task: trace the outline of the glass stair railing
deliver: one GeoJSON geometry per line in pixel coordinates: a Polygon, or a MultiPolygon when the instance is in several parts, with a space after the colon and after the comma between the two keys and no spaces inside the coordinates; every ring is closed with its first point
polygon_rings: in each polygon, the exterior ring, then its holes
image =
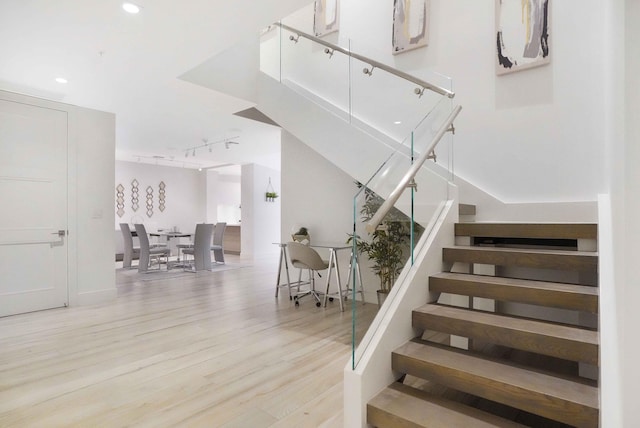
{"type": "MultiPolygon", "coordinates": [[[[342,40],[332,43],[278,22],[264,32],[261,39],[261,71],[368,135],[372,144],[384,145],[386,153],[381,164],[373,165],[367,172],[354,177],[361,185],[353,200],[352,264],[349,274],[349,291],[352,302],[352,367],[354,370],[370,343],[362,337],[372,338],[390,304],[407,271],[413,268],[414,251],[421,239],[433,233],[436,221],[450,195],[450,184],[453,178],[453,131],[453,121],[461,109],[453,106],[452,79],[436,73],[428,73],[420,78],[403,72],[385,63],[371,59],[371,49],[363,46],[359,50],[352,40],[342,40]],[[371,318],[362,316],[361,311],[370,310],[360,302],[364,293],[371,298],[374,290],[369,290],[376,282],[387,297],[371,325],[358,321],[371,318]],[[361,271],[365,280],[365,293],[361,292],[361,271]],[[367,52],[366,56],[357,52],[367,52]]],[[[362,147],[363,155],[367,155],[367,147],[362,147]]]]}
{"type": "Polygon", "coordinates": [[[379,280],[378,296],[379,312],[368,329],[368,340],[364,339],[365,331],[358,322],[363,307],[356,302],[356,292],[361,285],[357,283],[355,275],[351,275],[352,319],[352,369],[355,369],[386,313],[389,309],[399,287],[405,286],[404,281],[412,276],[409,271],[413,268],[415,251],[419,242],[435,232],[435,227],[447,201],[452,198],[450,184],[453,178],[453,146],[452,142],[453,122],[462,108],[458,106],[452,110],[448,103],[444,102],[437,105],[409,135],[405,144],[391,155],[367,182],[363,184],[353,200],[353,255],[360,258],[360,263],[352,260],[352,266],[364,266],[367,258],[379,280]],[[438,160],[437,165],[427,160],[438,160]]]}

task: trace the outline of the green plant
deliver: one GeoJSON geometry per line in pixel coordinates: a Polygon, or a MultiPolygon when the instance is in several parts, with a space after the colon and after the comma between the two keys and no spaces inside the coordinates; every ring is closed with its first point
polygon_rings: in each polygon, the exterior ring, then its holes
{"type": "Polygon", "coordinates": [[[275,200],[278,196],[279,195],[275,192],[266,192],[265,195],[265,197],[267,201],[271,201],[275,200]]]}
{"type": "MultiPolygon", "coordinates": [[[[390,291],[407,258],[406,254],[410,251],[411,239],[411,223],[410,218],[396,208],[392,208],[380,225],[373,233],[369,234],[370,240],[366,241],[356,235],[356,245],[359,253],[366,254],[373,263],[372,270],[380,278],[380,291],[386,293],[390,291]]],[[[381,206],[384,200],[369,188],[364,188],[364,202],[360,212],[362,221],[367,222],[371,219],[381,206]]],[[[416,223],[413,230],[418,236],[424,229],[416,223]]],[[[352,242],[354,235],[350,235],[348,243],[352,242]]],[[[356,183],[358,187],[362,187],[362,183],[356,183]]]]}
{"type": "Polygon", "coordinates": [[[296,233],[295,231],[294,235],[300,235],[305,236],[303,235],[308,235],[308,229],[305,227],[300,227],[300,228],[296,233]]]}

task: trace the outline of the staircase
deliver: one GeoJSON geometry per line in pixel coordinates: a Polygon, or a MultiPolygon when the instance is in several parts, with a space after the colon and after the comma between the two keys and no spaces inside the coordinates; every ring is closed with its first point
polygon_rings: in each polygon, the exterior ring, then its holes
{"type": "Polygon", "coordinates": [[[597,427],[599,423],[599,393],[596,379],[599,351],[597,324],[598,302],[597,275],[598,256],[596,250],[597,228],[596,224],[534,224],[460,223],[455,226],[456,243],[468,244],[443,249],[443,260],[450,270],[429,278],[430,291],[440,293],[439,301],[414,309],[412,316],[413,327],[423,333],[394,351],[392,355],[392,369],[403,376],[380,393],[367,404],[367,423],[377,427],[503,427],[522,426],[545,427],[597,427]]]}

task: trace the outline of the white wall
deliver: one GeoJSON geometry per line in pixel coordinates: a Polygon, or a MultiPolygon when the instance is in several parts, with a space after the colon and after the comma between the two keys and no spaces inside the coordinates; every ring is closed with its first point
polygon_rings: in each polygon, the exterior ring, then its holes
{"type": "MultiPolygon", "coordinates": [[[[452,77],[457,102],[465,108],[456,123],[456,173],[504,202],[596,201],[598,193],[606,189],[603,160],[604,152],[604,65],[600,53],[606,49],[601,22],[604,5],[596,0],[550,2],[551,22],[550,26],[551,64],[499,77],[495,75],[495,53],[494,2],[469,0],[431,1],[430,46],[395,56],[391,55],[392,2],[370,2],[366,0],[344,0],[341,4],[341,22],[340,39],[351,38],[353,51],[366,54],[419,77],[428,77],[433,70],[452,77]]],[[[309,21],[297,14],[292,21],[308,26],[309,21]]],[[[398,93],[404,93],[406,85],[398,83],[398,93]]],[[[334,79],[344,81],[342,69],[334,79]]],[[[304,13],[309,14],[312,8],[305,8],[304,13]]],[[[321,49],[317,49],[319,55],[324,56],[321,49]]]]}
{"type": "MultiPolygon", "coordinates": [[[[614,151],[612,171],[615,195],[614,204],[614,236],[615,256],[619,261],[616,266],[616,292],[618,315],[617,323],[619,334],[620,354],[622,363],[620,368],[621,380],[623,426],[633,426],[640,416],[636,398],[640,392],[640,372],[637,367],[640,356],[640,345],[637,339],[637,327],[640,323],[640,315],[637,305],[640,300],[640,273],[637,267],[640,254],[638,243],[640,236],[640,226],[638,222],[640,215],[640,171],[638,167],[640,163],[640,125],[637,114],[640,110],[640,86],[637,79],[640,74],[640,26],[640,3],[636,0],[626,0],[621,16],[624,20],[624,53],[625,67],[623,79],[619,79],[615,83],[623,82],[624,106],[622,120],[624,133],[621,140],[615,140],[621,147],[614,151]],[[621,182],[622,190],[617,186],[621,182]]],[[[614,2],[619,6],[623,2],[614,2]]]]}
{"type": "MultiPolygon", "coordinates": [[[[114,244],[113,234],[114,208],[115,115],[108,113],[77,107],[73,107],[70,123],[70,140],[75,142],[75,162],[70,162],[71,168],[75,169],[75,229],[77,252],[71,252],[69,262],[76,267],[70,271],[75,271],[75,294],[70,282],[70,304],[93,304],[115,297],[114,244]]],[[[70,228],[70,239],[73,239],[74,231],[70,228]]]]}
{"type": "MultiPolygon", "coordinates": [[[[192,169],[158,166],[133,162],[117,161],[115,169],[115,186],[112,182],[112,189],[120,183],[125,187],[125,214],[121,217],[115,216],[115,229],[119,231],[119,223],[135,223],[142,222],[146,227],[148,231],[178,227],[181,232],[194,232],[196,223],[201,223],[207,221],[206,206],[206,172],[202,172],[192,169]],[[131,183],[135,178],[139,184],[139,208],[135,213],[131,206],[131,183]],[[153,213],[150,218],[146,213],[146,190],[149,185],[153,188],[153,213]],[[165,182],[165,209],[162,213],[159,209],[158,190],[160,181],[165,182]]],[[[115,202],[111,208],[115,212],[115,202]]]]}
{"type": "Polygon", "coordinates": [[[225,222],[230,225],[236,225],[240,224],[241,218],[241,177],[238,175],[222,174],[215,170],[207,170],[207,177],[206,201],[207,209],[207,223],[225,222]]]}
{"type": "MultiPolygon", "coordinates": [[[[288,132],[282,131],[282,225],[281,238],[282,242],[290,241],[293,230],[303,226],[309,230],[312,243],[344,244],[353,229],[353,198],[357,191],[354,179],[288,132]]],[[[362,261],[363,265],[361,270],[365,287],[365,300],[376,302],[377,279],[370,270],[366,268],[366,261],[362,261]]],[[[341,278],[345,282],[348,270],[350,251],[345,250],[338,253],[341,278]]],[[[324,258],[328,258],[328,254],[318,250],[324,258]]]]}
{"type": "Polygon", "coordinates": [[[241,182],[242,193],[241,198],[242,214],[241,251],[243,256],[252,257],[258,257],[266,255],[276,255],[280,249],[272,243],[280,242],[281,209],[281,197],[276,198],[274,202],[266,202],[265,195],[270,180],[275,191],[278,195],[282,196],[280,176],[280,172],[257,164],[242,165],[241,182]]]}

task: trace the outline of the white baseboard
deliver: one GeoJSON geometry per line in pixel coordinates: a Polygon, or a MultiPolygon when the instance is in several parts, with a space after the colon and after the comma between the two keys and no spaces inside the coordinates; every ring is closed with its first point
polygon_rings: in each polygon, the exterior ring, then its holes
{"type": "Polygon", "coordinates": [[[114,299],[117,297],[117,289],[114,287],[107,289],[94,291],[83,293],[78,294],[75,306],[79,306],[92,305],[104,303],[114,299]]]}

